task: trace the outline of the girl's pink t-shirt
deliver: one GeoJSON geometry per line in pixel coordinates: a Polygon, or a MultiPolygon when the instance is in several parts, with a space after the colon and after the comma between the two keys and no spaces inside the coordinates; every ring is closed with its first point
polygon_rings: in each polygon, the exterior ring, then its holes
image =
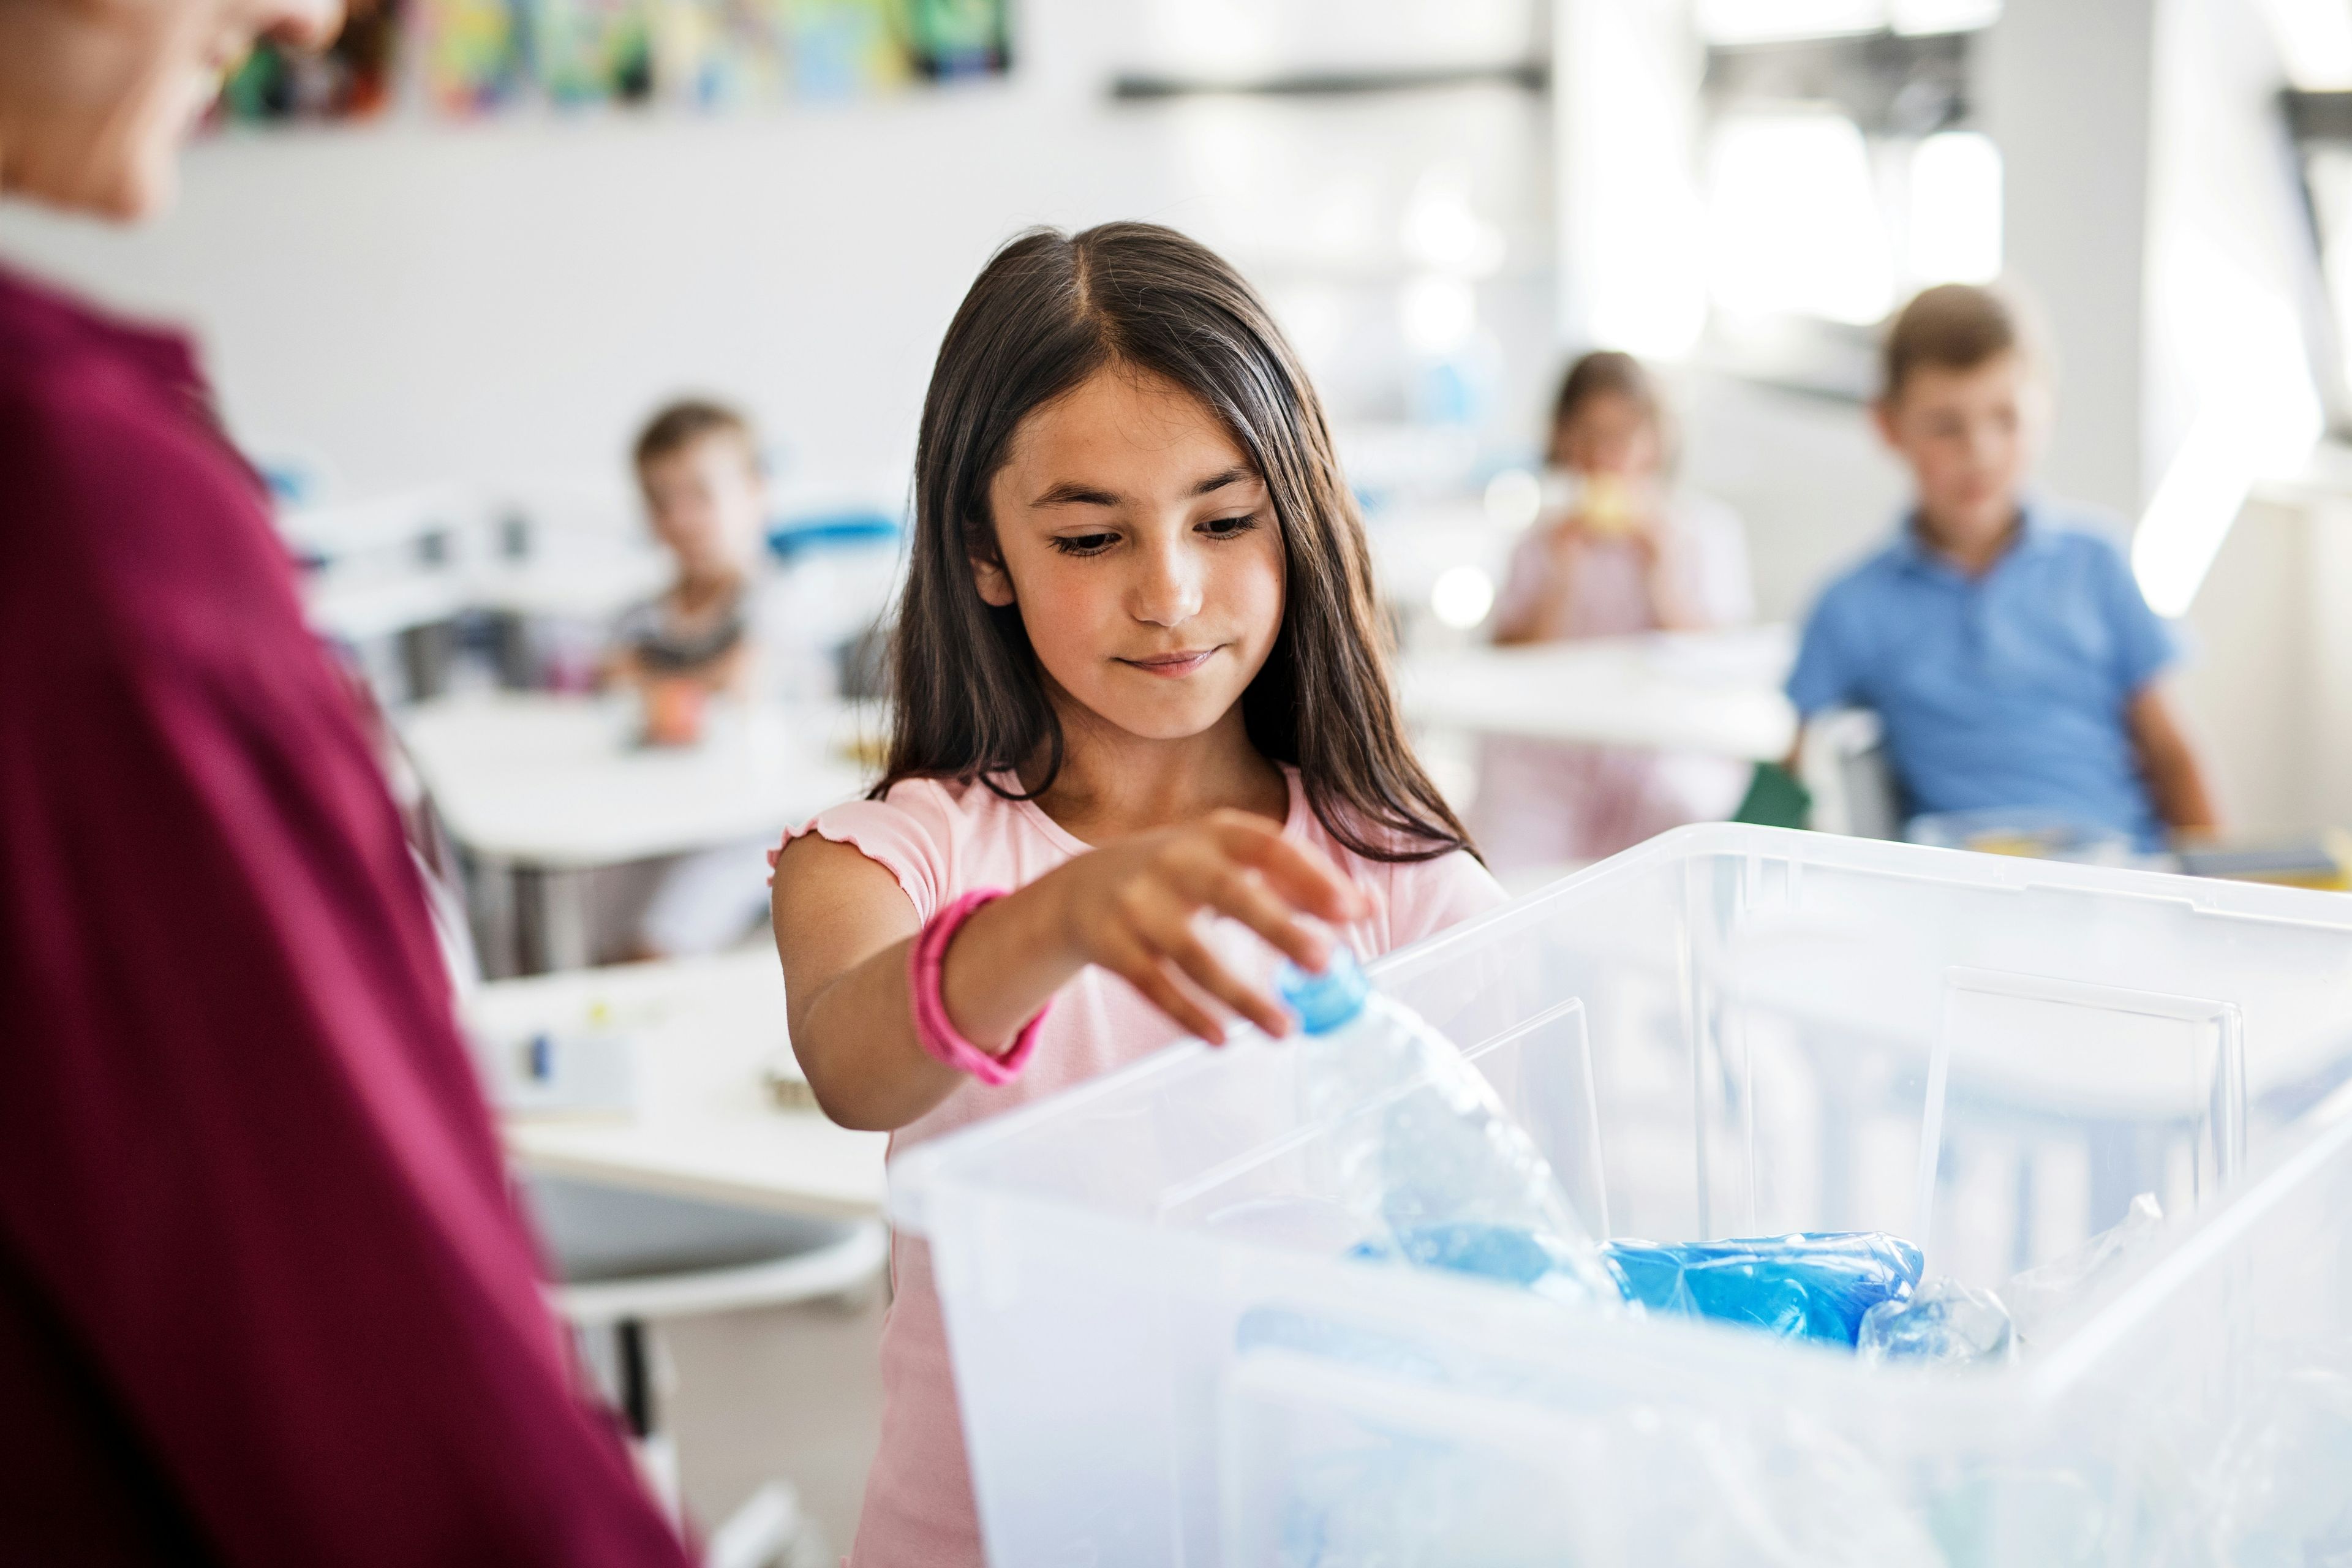
{"type": "MultiPolygon", "coordinates": [[[[983,1558],[940,1309],[924,1242],[899,1236],[893,1247],[893,1300],[882,1330],[881,1362],[884,1404],[879,1449],[869,1476],[851,1563],[857,1568],[978,1568],[983,1558]]],[[[923,921],[962,892],[978,888],[1019,889],[1089,848],[1031,803],[1006,800],[982,784],[922,780],[896,784],[883,801],[856,801],[828,809],[786,837],[812,833],[852,847],[892,872],[923,921]]],[[[1047,1096],[1183,1038],[1183,1032],[1118,977],[1090,967],[1057,993],[1024,1073],[1005,1086],[966,1081],[936,1108],[893,1134],[891,1152],[1047,1096]]],[[[1475,858],[1459,850],[1433,860],[1389,863],[1359,857],[1335,841],[1311,810],[1297,771],[1286,768],[1290,795],[1285,837],[1322,852],[1369,898],[1371,914],[1336,933],[1361,958],[1402,947],[1503,901],[1501,888],[1475,858]]]]}

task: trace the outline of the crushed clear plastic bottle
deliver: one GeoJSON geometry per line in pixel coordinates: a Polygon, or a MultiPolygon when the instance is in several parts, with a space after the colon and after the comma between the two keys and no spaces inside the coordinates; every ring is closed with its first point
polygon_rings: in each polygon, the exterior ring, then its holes
{"type": "Polygon", "coordinates": [[[2058,1322],[2144,1253],[2162,1233],[2165,1216],[2156,1194],[2145,1192],[2133,1198],[2121,1222],[2094,1236],[2070,1253],[2012,1276],[2000,1289],[2021,1337],[2030,1342],[2039,1338],[2049,1325],[2058,1322]]]}
{"type": "Polygon", "coordinates": [[[1337,946],[1324,972],[1312,974],[1286,964],[1276,984],[1305,1033],[1299,1075],[1309,1117],[1330,1125],[1338,1197],[1370,1232],[1365,1251],[1399,1257],[1418,1266],[1496,1275],[1549,1298],[1597,1308],[1622,1306],[1624,1289],[1530,1136],[1510,1118],[1484,1076],[1452,1045],[1409,1009],[1373,991],[1350,954],[1337,946]],[[1508,1237],[1508,1258],[1457,1258],[1463,1238],[1508,1237]]]}
{"type": "Polygon", "coordinates": [[[1864,1313],[1856,1350],[1865,1363],[1900,1362],[1953,1366],[2008,1362],[2014,1357],[2017,1342],[2011,1314],[1994,1291],[1969,1287],[1950,1278],[1938,1278],[1913,1290],[1906,1299],[1883,1301],[1864,1313]]]}

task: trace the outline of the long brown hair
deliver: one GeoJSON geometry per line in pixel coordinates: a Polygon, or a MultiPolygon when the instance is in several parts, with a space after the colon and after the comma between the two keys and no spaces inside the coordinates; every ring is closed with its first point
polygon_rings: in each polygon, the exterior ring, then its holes
{"type": "Polygon", "coordinates": [[[979,779],[1011,798],[1033,798],[1049,789],[1064,763],[1065,740],[1016,605],[992,607],[978,594],[971,563],[998,559],[988,490],[1026,416],[1113,363],[1153,374],[1189,391],[1223,419],[1268,486],[1287,565],[1284,620],[1266,662],[1241,698],[1248,737],[1265,757],[1298,766],[1311,809],[1337,842],[1372,860],[1421,860],[1469,846],[1468,837],[1406,744],[1391,688],[1367,543],[1317,395],[1261,300],[1227,263],[1200,244],[1161,226],[1114,222],[1071,236],[1043,227],[1016,236],[986,264],[946,331],[926,399],[916,456],[915,540],[891,643],[892,726],[880,795],[902,778],[979,779]],[[1015,795],[994,777],[1044,757],[1044,774],[1031,792],[1015,795]]]}

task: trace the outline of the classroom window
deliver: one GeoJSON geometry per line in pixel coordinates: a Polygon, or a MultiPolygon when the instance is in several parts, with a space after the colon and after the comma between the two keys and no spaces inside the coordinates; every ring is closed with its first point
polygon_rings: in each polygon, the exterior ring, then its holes
{"type": "Polygon", "coordinates": [[[1721,118],[1711,138],[1706,174],[1711,293],[1717,310],[1738,316],[1789,315],[1857,325],[1874,324],[1908,292],[1938,282],[1990,282],[2001,267],[2001,163],[1996,145],[1980,132],[1953,131],[1874,145],[1853,121],[1832,110],[1740,112],[1721,118]]]}
{"type": "MultiPolygon", "coordinates": [[[[2000,16],[2000,0],[1699,0],[1695,12],[1701,36],[1711,43],[1734,45],[1863,35],[1885,31],[1906,36],[1963,32],[1987,26],[2000,16]]],[[[2294,4],[2297,0],[2268,0],[2273,4],[2294,4]]]]}
{"type": "Polygon", "coordinates": [[[1736,316],[1800,315],[1860,325],[1878,321],[1889,308],[1894,284],[1893,256],[1873,180],[1868,149],[1854,122],[1832,111],[1744,112],[1724,117],[1711,137],[1706,179],[1709,219],[1710,292],[1717,309],[1736,316]]]}
{"type": "Polygon", "coordinates": [[[2320,263],[2338,358],[2336,395],[2337,426],[2345,426],[2345,387],[2352,384],[2352,334],[2347,334],[2346,323],[2352,323],[2352,142],[2308,147],[2305,156],[2305,174],[2320,244],[2320,263]]]}
{"type": "Polygon", "coordinates": [[[2260,0],[2260,8],[2276,43],[2284,68],[2294,89],[2306,91],[2333,91],[2352,89],[2352,8],[2339,0],[2260,0]]]}
{"type": "Polygon", "coordinates": [[[1908,167],[1906,261],[1909,282],[1921,286],[1940,282],[1988,283],[2000,275],[2002,249],[2002,169],[2000,152],[1990,137],[1976,132],[1945,132],[1921,139],[1911,150],[1908,167]]]}
{"type": "Polygon", "coordinates": [[[2310,356],[2318,373],[2333,430],[2352,432],[2352,89],[2297,89],[2285,96],[2285,117],[2299,151],[2301,170],[2316,249],[2315,268],[2324,308],[2305,326],[2315,346],[2310,356]]]}
{"type": "Polygon", "coordinates": [[[1725,369],[1853,396],[1867,393],[1869,330],[1917,289],[1942,282],[1990,282],[2002,267],[2002,166],[1998,146],[1975,125],[1969,87],[1973,34],[1998,8],[1979,0],[1799,0],[1760,6],[1727,3],[1699,13],[1762,31],[1759,13],[1776,13],[1775,26],[1808,29],[1804,37],[1710,45],[1707,58],[1700,181],[1706,222],[1708,319],[1705,351],[1725,369]],[[1851,36],[1824,36],[1833,24],[1851,36]]]}

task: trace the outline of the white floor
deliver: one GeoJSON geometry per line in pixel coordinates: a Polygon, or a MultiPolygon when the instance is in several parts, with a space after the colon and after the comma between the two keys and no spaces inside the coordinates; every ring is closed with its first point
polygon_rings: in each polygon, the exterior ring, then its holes
{"type": "Polygon", "coordinates": [[[705,1533],[767,1479],[781,1479],[793,1483],[835,1554],[848,1550],[877,1432],[880,1394],[876,1359],[883,1306],[877,1298],[859,1311],[818,1305],[678,1321],[661,1328],[660,1343],[675,1379],[664,1408],[677,1446],[683,1490],[689,1514],[705,1533]]]}

